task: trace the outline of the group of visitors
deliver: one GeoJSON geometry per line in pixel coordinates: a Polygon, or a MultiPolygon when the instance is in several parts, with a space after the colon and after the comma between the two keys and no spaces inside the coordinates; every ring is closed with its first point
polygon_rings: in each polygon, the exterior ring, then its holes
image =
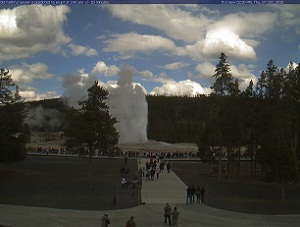
{"type": "Polygon", "coordinates": [[[195,195],[196,197],[196,202],[197,204],[204,203],[204,196],[205,192],[204,187],[201,187],[201,190],[199,185],[196,189],[194,186],[195,185],[189,185],[187,189],[186,190],[187,194],[186,199],[186,204],[190,204],[195,203],[195,195]]]}
{"type": "Polygon", "coordinates": [[[159,159],[155,159],[151,158],[146,162],[144,168],[140,167],[139,172],[139,173],[141,177],[146,179],[147,180],[152,180],[152,182],[155,178],[159,180],[159,176],[162,172],[163,174],[166,166],[166,168],[168,173],[170,173],[171,169],[171,164],[168,160],[167,162],[163,161],[159,162],[161,161],[159,159]]]}

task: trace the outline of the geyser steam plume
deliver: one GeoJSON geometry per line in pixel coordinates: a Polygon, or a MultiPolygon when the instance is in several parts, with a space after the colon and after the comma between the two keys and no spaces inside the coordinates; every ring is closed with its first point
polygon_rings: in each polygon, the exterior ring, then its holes
{"type": "Polygon", "coordinates": [[[137,72],[132,66],[128,65],[122,65],[119,72],[118,77],[119,75],[118,83],[116,87],[110,87],[109,90],[108,103],[112,116],[116,117],[119,123],[116,124],[116,128],[120,134],[119,144],[129,143],[142,143],[147,141],[147,134],[148,106],[146,100],[145,94],[143,90],[141,85],[132,83],[132,78],[137,72]]]}
{"type": "MultiPolygon", "coordinates": [[[[132,83],[132,77],[139,74],[131,65],[121,65],[118,74],[118,84],[113,83],[103,84],[101,81],[102,86],[109,90],[109,94],[107,102],[111,115],[117,118],[118,123],[115,125],[120,135],[119,142],[120,144],[129,143],[140,143],[147,142],[147,138],[148,106],[146,100],[145,93],[142,86],[140,84],[132,83]]],[[[96,79],[96,77],[87,74],[81,71],[74,75],[68,74],[63,78],[63,86],[65,90],[64,95],[68,101],[68,105],[78,108],[78,101],[86,95],[87,88],[91,86],[96,79]]]]}

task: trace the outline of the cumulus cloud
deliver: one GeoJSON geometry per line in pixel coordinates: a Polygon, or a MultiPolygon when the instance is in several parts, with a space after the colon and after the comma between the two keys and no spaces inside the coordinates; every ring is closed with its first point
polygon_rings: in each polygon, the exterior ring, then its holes
{"type": "Polygon", "coordinates": [[[203,48],[203,54],[207,56],[217,56],[222,52],[226,53],[227,56],[235,57],[239,58],[248,59],[255,59],[256,55],[254,49],[250,46],[237,35],[231,31],[226,29],[215,29],[217,30],[212,30],[207,33],[203,48]]]}
{"type": "Polygon", "coordinates": [[[42,63],[30,64],[23,63],[21,66],[17,66],[15,65],[10,67],[10,71],[12,75],[13,80],[18,83],[22,83],[27,84],[31,83],[33,80],[38,79],[49,79],[53,77],[53,74],[48,73],[48,66],[42,63]]]}
{"type": "Polygon", "coordinates": [[[112,39],[106,40],[105,42],[107,46],[104,49],[104,51],[109,52],[118,52],[123,55],[129,55],[136,52],[142,52],[146,53],[156,51],[160,51],[169,50],[169,51],[175,48],[175,46],[174,42],[170,40],[160,36],[152,35],[142,35],[135,33],[131,32],[133,33],[120,34],[116,34],[112,35],[112,39]]]}
{"type": "Polygon", "coordinates": [[[80,56],[78,55],[89,56],[97,56],[98,54],[98,52],[94,49],[86,46],[82,46],[73,44],[68,44],[68,46],[71,50],[71,54],[74,56],[80,56]]]}
{"type": "Polygon", "coordinates": [[[63,5],[57,6],[29,5],[25,5],[10,9],[6,9],[0,10],[0,60],[14,59],[27,57],[39,52],[46,51],[57,53],[61,51],[61,46],[70,42],[70,38],[63,32],[63,25],[67,20],[66,15],[70,10],[68,6],[63,5]]]}
{"type": "Polygon", "coordinates": [[[97,62],[91,72],[94,75],[101,74],[105,76],[117,76],[120,71],[120,70],[117,66],[113,65],[107,66],[105,62],[101,61],[97,62]]]}
{"type": "Polygon", "coordinates": [[[190,64],[182,62],[176,62],[162,66],[158,66],[158,67],[169,70],[180,70],[182,68],[189,66],[190,64]]]}
{"type": "Polygon", "coordinates": [[[183,95],[192,96],[199,94],[204,94],[204,91],[202,87],[199,83],[190,80],[178,81],[179,82],[172,80],[165,80],[162,86],[158,87],[156,87],[149,93],[153,95],[159,94],[160,95],[164,95],[168,96],[172,95],[185,96],[183,95]]]}

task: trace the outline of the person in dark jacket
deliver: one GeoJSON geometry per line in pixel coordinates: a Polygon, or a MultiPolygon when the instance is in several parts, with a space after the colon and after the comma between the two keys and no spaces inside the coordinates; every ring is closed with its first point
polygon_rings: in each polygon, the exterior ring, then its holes
{"type": "Polygon", "coordinates": [[[136,227],[136,222],[135,224],[134,218],[132,215],[131,218],[127,221],[126,226],[127,227],[136,227]]]}
{"type": "Polygon", "coordinates": [[[201,194],[201,203],[204,203],[205,201],[204,197],[205,195],[205,191],[204,187],[202,187],[200,192],[201,194]]]}

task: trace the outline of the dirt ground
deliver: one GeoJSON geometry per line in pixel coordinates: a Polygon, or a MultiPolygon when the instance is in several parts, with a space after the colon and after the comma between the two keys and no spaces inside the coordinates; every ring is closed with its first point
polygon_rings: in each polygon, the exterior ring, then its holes
{"type": "MultiPolygon", "coordinates": [[[[93,177],[92,186],[88,188],[87,175],[87,166],[88,162],[87,158],[73,157],[64,158],[60,157],[40,156],[28,156],[26,160],[8,166],[0,165],[0,204],[12,204],[47,207],[93,210],[110,209],[116,209],[132,207],[139,205],[140,201],[140,191],[130,185],[128,189],[120,186],[121,175],[120,170],[125,162],[124,158],[110,158],[94,159],[93,177]]],[[[266,184],[259,181],[253,181],[249,179],[237,181],[228,180],[218,184],[216,176],[210,177],[208,174],[208,166],[199,162],[172,162],[172,169],[186,185],[203,186],[205,187],[206,204],[213,207],[241,212],[268,214],[287,214],[300,213],[300,187],[296,186],[286,186],[286,202],[281,201],[281,193],[279,185],[275,184],[266,184]]],[[[129,180],[133,178],[137,169],[137,163],[135,159],[128,159],[129,172],[126,178],[129,180]]]]}

